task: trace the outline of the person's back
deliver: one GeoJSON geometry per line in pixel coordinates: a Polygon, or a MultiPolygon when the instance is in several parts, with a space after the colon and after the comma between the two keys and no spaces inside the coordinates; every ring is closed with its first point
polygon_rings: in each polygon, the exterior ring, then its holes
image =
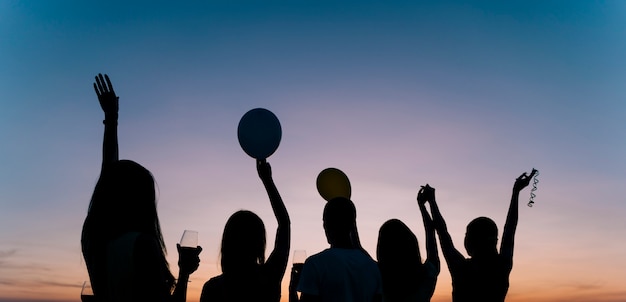
{"type": "Polygon", "coordinates": [[[107,246],[106,251],[106,272],[107,296],[110,301],[134,301],[134,295],[133,284],[134,280],[139,280],[134,260],[135,248],[135,244],[140,234],[139,232],[129,232],[111,241],[107,246]]]}
{"type": "Polygon", "coordinates": [[[500,255],[494,255],[493,258],[481,260],[472,258],[466,259],[455,268],[453,273],[451,273],[453,289],[452,295],[455,302],[494,301],[492,302],[504,301],[508,291],[509,285],[509,275],[510,271],[507,267],[504,260],[500,255]]]}
{"type": "Polygon", "coordinates": [[[300,279],[300,283],[299,291],[320,297],[321,301],[335,301],[339,302],[356,301],[364,301],[371,302],[373,297],[380,293],[381,282],[377,264],[372,258],[359,249],[333,248],[329,248],[317,254],[313,255],[306,260],[300,279]]]}
{"type": "Polygon", "coordinates": [[[425,230],[427,257],[423,264],[417,237],[408,226],[398,219],[389,219],[380,227],[377,248],[377,259],[382,279],[383,293],[383,301],[388,302],[429,302],[433,296],[440,270],[440,264],[435,235],[435,230],[431,218],[424,204],[430,199],[434,199],[434,190],[429,186],[422,186],[418,193],[417,199],[425,230]]]}
{"type": "Polygon", "coordinates": [[[222,274],[212,278],[205,283],[201,295],[201,301],[220,301],[243,302],[253,301],[264,302],[274,302],[280,300],[281,293],[280,284],[275,282],[273,278],[268,277],[269,273],[264,271],[267,267],[260,266],[254,268],[250,271],[243,274],[222,274]]]}
{"type": "Polygon", "coordinates": [[[158,243],[148,235],[137,232],[128,232],[111,241],[107,246],[106,253],[107,294],[109,301],[125,302],[148,300],[155,301],[167,301],[174,286],[174,280],[159,280],[164,276],[169,276],[169,269],[158,249],[158,243]]]}
{"type": "Polygon", "coordinates": [[[323,216],[324,228],[330,248],[309,257],[305,262],[299,280],[297,291],[301,292],[300,301],[313,301],[364,302],[380,301],[382,297],[382,282],[377,263],[363,250],[358,239],[358,233],[356,227],[356,210],[352,201],[346,198],[341,197],[330,200],[325,206],[323,216]]]}

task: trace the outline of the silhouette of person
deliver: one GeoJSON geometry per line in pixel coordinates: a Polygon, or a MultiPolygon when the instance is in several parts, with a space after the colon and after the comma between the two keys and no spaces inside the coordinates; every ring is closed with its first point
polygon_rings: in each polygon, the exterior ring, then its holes
{"type": "Polygon", "coordinates": [[[100,104],[105,114],[102,169],[91,199],[87,216],[84,222],[81,237],[81,246],[96,301],[163,301],[184,302],[186,298],[187,283],[190,274],[198,268],[200,247],[192,252],[181,252],[179,245],[179,274],[177,282],[170,271],[166,256],[166,249],[157,215],[154,177],[146,168],[131,160],[119,160],[117,134],[118,100],[108,76],[99,74],[94,85],[100,104]]]}
{"type": "Polygon", "coordinates": [[[221,262],[222,274],[212,278],[204,284],[200,298],[200,302],[233,301],[258,301],[279,302],[281,295],[281,284],[288,260],[290,245],[290,218],[273,180],[270,164],[263,160],[257,160],[257,170],[269,197],[273,211],[278,223],[274,248],[267,260],[265,262],[266,233],[264,224],[260,217],[251,211],[243,210],[238,211],[229,217],[224,229],[221,245],[221,262]]]}
{"type": "MultiPolygon", "coordinates": [[[[307,258],[302,269],[297,288],[301,295],[299,300],[305,302],[314,301],[363,302],[382,301],[382,288],[380,272],[376,263],[362,248],[358,240],[356,221],[356,209],[352,201],[343,197],[338,197],[326,202],[323,214],[323,225],[326,237],[330,247],[307,258]]],[[[291,299],[296,299],[298,295],[290,295],[291,299]]]]}
{"type": "Polygon", "coordinates": [[[427,187],[421,187],[417,197],[418,204],[424,225],[426,236],[427,259],[422,263],[417,237],[403,222],[397,219],[389,219],[380,227],[377,248],[377,260],[381,272],[383,291],[383,301],[388,302],[400,301],[405,302],[417,302],[430,301],[435,289],[438,275],[440,271],[440,262],[438,254],[434,225],[425,207],[427,187]]]}
{"type": "Polygon", "coordinates": [[[513,187],[511,200],[504,228],[499,253],[497,249],[498,229],[494,221],[486,217],[479,217],[471,221],[467,227],[464,242],[466,250],[470,257],[466,259],[454,246],[446,225],[435,200],[434,188],[426,185],[427,190],[433,194],[428,197],[434,224],[438,234],[443,254],[452,278],[452,297],[454,302],[477,301],[504,301],[509,287],[509,277],[513,264],[514,237],[518,221],[518,203],[520,191],[528,185],[537,170],[533,169],[530,175],[524,173],[516,179],[513,187]]]}

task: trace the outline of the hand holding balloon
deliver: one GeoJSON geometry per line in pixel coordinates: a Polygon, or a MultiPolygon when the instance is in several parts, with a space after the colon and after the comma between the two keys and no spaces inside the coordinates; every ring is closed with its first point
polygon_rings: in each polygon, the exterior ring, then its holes
{"type": "Polygon", "coordinates": [[[263,181],[267,181],[272,179],[272,173],[270,164],[265,160],[263,159],[264,160],[257,159],[257,171],[259,176],[263,181]]]}

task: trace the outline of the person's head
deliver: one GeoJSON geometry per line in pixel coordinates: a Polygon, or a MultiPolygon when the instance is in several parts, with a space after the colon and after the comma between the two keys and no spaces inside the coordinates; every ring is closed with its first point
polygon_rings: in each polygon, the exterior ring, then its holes
{"type": "Polygon", "coordinates": [[[104,267],[100,266],[106,261],[105,249],[108,243],[123,234],[131,232],[136,232],[151,236],[159,243],[161,248],[160,252],[165,262],[166,247],[163,240],[156,208],[156,198],[154,178],[148,170],[136,162],[129,160],[121,160],[104,165],[103,169],[93,192],[87,216],[83,225],[82,242],[83,251],[95,291],[100,289],[104,267]]]}
{"type": "Polygon", "coordinates": [[[108,164],[104,167],[93,194],[88,215],[99,221],[100,227],[106,226],[103,230],[108,238],[112,239],[124,233],[133,231],[156,235],[160,239],[161,235],[156,206],[155,182],[151,173],[141,165],[131,160],[121,160],[108,164]]]}
{"type": "Polygon", "coordinates": [[[251,211],[241,210],[232,214],[226,223],[223,234],[221,245],[221,265],[223,273],[235,272],[252,268],[253,267],[264,264],[265,260],[266,236],[266,232],[264,224],[260,217],[251,211]]]}
{"type": "Polygon", "coordinates": [[[376,253],[382,279],[383,291],[387,297],[401,296],[419,283],[424,274],[424,270],[422,262],[417,238],[413,232],[401,221],[397,219],[389,219],[379,228],[379,233],[376,253]]]}
{"type": "Polygon", "coordinates": [[[334,245],[341,241],[353,240],[356,235],[356,209],[353,202],[350,199],[342,197],[338,197],[333,199],[332,199],[326,203],[323,214],[323,224],[327,239],[329,244],[334,245]]]}
{"type": "Polygon", "coordinates": [[[383,265],[392,265],[396,264],[404,266],[409,265],[422,264],[418,241],[416,236],[408,227],[408,226],[398,219],[389,219],[380,227],[377,246],[377,260],[383,265]]]}
{"type": "Polygon", "coordinates": [[[471,257],[480,256],[488,256],[497,253],[498,228],[496,224],[492,219],[485,217],[478,217],[469,223],[466,229],[466,233],[464,242],[466,250],[471,257]]]}

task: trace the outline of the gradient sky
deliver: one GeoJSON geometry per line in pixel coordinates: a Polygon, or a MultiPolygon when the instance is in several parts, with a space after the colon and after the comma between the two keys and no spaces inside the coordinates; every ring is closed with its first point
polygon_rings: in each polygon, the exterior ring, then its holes
{"type": "MultiPolygon", "coordinates": [[[[277,224],[252,159],[241,150],[235,134],[240,117],[250,109],[263,106],[276,114],[284,131],[279,149],[269,158],[277,186],[285,202],[292,221],[292,250],[303,249],[310,255],[327,247],[320,219],[324,202],[315,189],[316,174],[328,167],[338,167],[350,177],[359,230],[364,247],[374,256],[378,229],[386,219],[399,218],[412,228],[423,246],[424,233],[415,199],[419,186],[428,183],[436,188],[440,207],[455,243],[461,252],[465,225],[476,216],[489,216],[503,227],[514,178],[536,167],[540,171],[535,207],[525,207],[531,189],[521,192],[520,218],[508,301],[626,301],[626,233],[626,99],[626,2],[622,1],[304,1],[187,1],[183,4],[166,1],[0,1],[0,221],[0,301],[76,301],[87,274],[80,250],[80,231],[101,163],[103,116],[91,84],[98,73],[108,73],[120,98],[119,135],[120,157],[135,160],[153,172],[159,188],[159,213],[173,271],[177,273],[175,245],[184,229],[199,230],[202,263],[189,285],[188,302],[198,301],[203,282],[220,273],[217,254],[225,220],[238,209],[250,209],[265,221],[270,248],[277,224]]],[[[433,301],[451,301],[450,277],[444,259],[433,301]]]]}

